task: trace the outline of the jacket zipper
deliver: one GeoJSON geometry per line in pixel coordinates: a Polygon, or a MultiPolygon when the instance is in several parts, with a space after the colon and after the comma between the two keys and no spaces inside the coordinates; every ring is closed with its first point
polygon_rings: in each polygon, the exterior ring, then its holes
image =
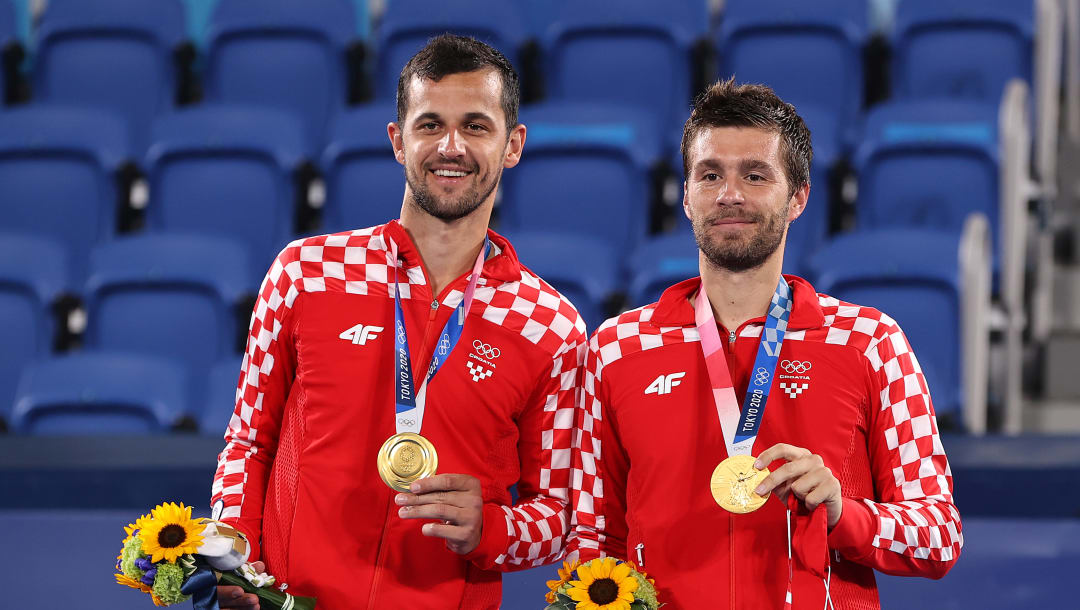
{"type": "Polygon", "coordinates": [[[389,528],[389,519],[391,507],[394,505],[392,501],[388,501],[382,530],[379,540],[376,561],[374,567],[374,574],[369,597],[368,608],[375,608],[376,594],[382,571],[382,565],[384,557],[385,546],[384,544],[389,528]]]}
{"type": "Polygon", "coordinates": [[[737,336],[735,331],[729,331],[729,345],[734,344],[736,340],[737,336]]]}

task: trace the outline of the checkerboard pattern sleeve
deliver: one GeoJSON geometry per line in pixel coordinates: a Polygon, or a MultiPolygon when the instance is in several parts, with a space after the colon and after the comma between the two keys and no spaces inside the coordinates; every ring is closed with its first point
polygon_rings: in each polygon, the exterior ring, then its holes
{"type": "Polygon", "coordinates": [[[857,346],[864,351],[874,384],[870,440],[870,453],[878,500],[863,499],[876,521],[872,554],[859,562],[891,574],[943,574],[959,555],[963,542],[960,516],[953,502],[951,470],[941,442],[926,380],[906,337],[896,322],[876,309],[856,306],[833,300],[821,302],[828,317],[834,316],[826,342],[857,346]]]}

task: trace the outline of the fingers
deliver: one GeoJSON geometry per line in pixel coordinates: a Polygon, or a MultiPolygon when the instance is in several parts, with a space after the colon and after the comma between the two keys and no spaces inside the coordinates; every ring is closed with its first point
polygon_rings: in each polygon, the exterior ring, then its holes
{"type": "Polygon", "coordinates": [[[410,491],[415,494],[422,494],[439,491],[467,491],[480,490],[479,479],[470,475],[449,473],[435,475],[414,481],[410,486],[410,491]]]}
{"type": "Polygon", "coordinates": [[[422,528],[422,534],[431,537],[436,537],[445,539],[452,550],[457,551],[459,547],[467,545],[474,534],[471,528],[451,524],[439,523],[426,523],[422,528]]]}
{"type": "Polygon", "coordinates": [[[821,457],[808,452],[804,455],[788,462],[770,473],[759,485],[755,491],[758,495],[765,495],[781,484],[795,481],[804,475],[819,468],[825,468],[821,457]]]}
{"type": "Polygon", "coordinates": [[[398,513],[401,518],[408,519],[427,519],[443,521],[448,521],[457,524],[465,524],[471,512],[461,508],[444,504],[428,504],[416,506],[406,506],[399,509],[398,513]]]}
{"type": "Polygon", "coordinates": [[[758,469],[763,469],[773,462],[779,460],[792,461],[802,457],[811,455],[811,452],[807,449],[783,443],[779,443],[767,449],[759,454],[753,466],[758,469]]]}
{"type": "Polygon", "coordinates": [[[395,498],[395,503],[401,506],[416,506],[430,504],[445,504],[461,508],[474,508],[482,505],[482,497],[477,493],[455,491],[449,492],[442,492],[435,491],[421,494],[400,493],[395,498]]]}
{"type": "Polygon", "coordinates": [[[259,610],[259,605],[257,595],[246,593],[240,586],[217,586],[218,603],[220,608],[231,608],[247,610],[259,610]]]}

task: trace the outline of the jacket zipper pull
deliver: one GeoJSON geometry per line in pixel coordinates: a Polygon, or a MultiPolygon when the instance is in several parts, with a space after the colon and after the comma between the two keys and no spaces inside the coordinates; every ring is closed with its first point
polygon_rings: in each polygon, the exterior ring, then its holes
{"type": "Polygon", "coordinates": [[[638,563],[638,567],[644,569],[644,563],[643,554],[644,544],[639,541],[635,548],[637,555],[638,563]]]}
{"type": "Polygon", "coordinates": [[[733,344],[736,340],[736,333],[734,330],[730,331],[729,332],[729,344],[733,344]]]}

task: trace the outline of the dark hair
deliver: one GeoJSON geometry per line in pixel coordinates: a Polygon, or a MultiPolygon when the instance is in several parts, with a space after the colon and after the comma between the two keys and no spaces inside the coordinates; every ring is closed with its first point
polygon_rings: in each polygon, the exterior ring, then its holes
{"type": "Polygon", "coordinates": [[[408,88],[413,76],[437,82],[447,75],[469,72],[485,69],[494,69],[499,73],[502,84],[501,102],[508,134],[517,124],[520,93],[519,78],[513,67],[505,56],[494,48],[473,38],[448,34],[443,34],[430,40],[427,45],[409,60],[400,73],[397,89],[397,122],[401,121],[407,114],[409,103],[408,88]]]}
{"type": "Polygon", "coordinates": [[[706,127],[754,127],[780,134],[779,150],[789,185],[789,197],[797,190],[809,182],[810,163],[813,156],[810,133],[803,120],[792,105],[781,100],[772,89],[764,85],[752,84],[736,85],[733,78],[716,82],[700,94],[694,101],[691,114],[685,123],[681,144],[684,175],[689,176],[689,149],[695,137],[706,127]]]}

